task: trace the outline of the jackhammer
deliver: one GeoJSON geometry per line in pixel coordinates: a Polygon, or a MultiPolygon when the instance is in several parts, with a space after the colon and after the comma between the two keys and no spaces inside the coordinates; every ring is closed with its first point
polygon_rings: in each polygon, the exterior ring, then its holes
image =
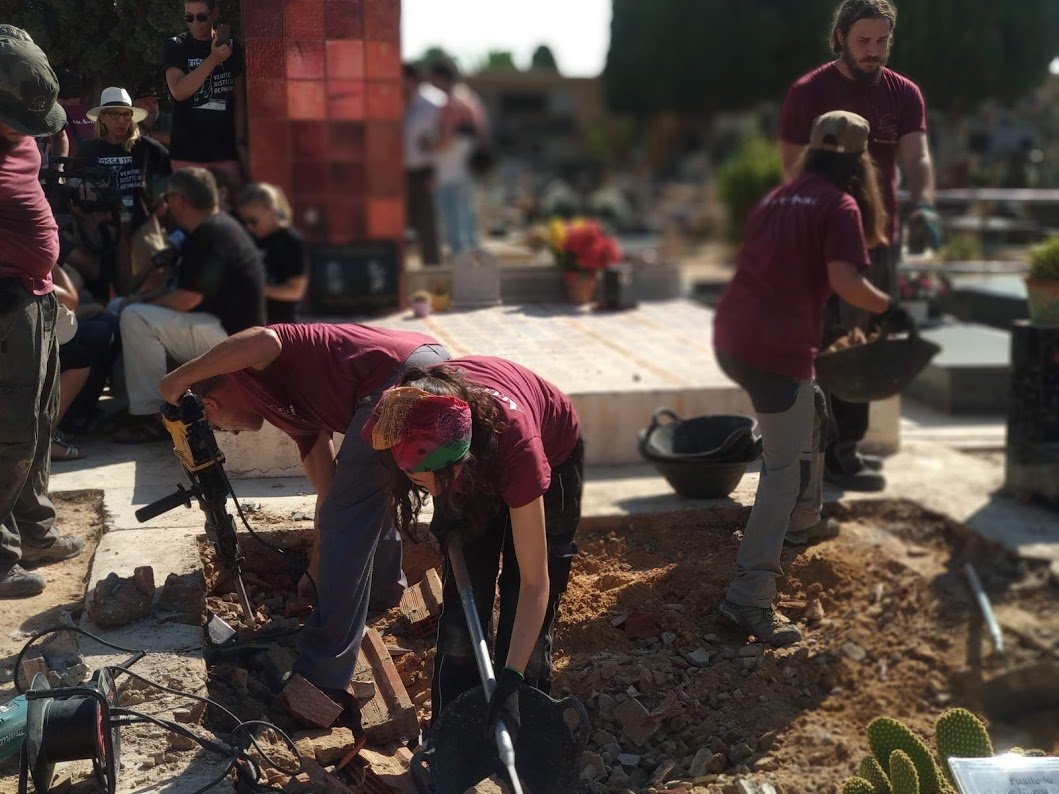
{"type": "Polygon", "coordinates": [[[231,487],[223,468],[224,455],[218,448],[214,432],[205,416],[201,399],[189,391],[182,396],[179,405],[163,404],[161,410],[164,425],[172,437],[175,453],[181,463],[190,484],[189,490],[179,484],[175,492],[143,507],[134,513],[138,521],[144,522],[179,506],[190,508],[193,496],[205,515],[205,529],[208,540],[215,548],[224,567],[234,575],[238,597],[247,621],[254,623],[254,613],[247,596],[242,578],[242,558],[233,517],[227,512],[226,503],[231,487]]]}

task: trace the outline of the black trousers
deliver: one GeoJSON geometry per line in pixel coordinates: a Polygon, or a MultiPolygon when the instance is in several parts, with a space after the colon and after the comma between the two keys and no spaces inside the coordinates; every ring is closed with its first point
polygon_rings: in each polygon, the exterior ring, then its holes
{"type": "MultiPolygon", "coordinates": [[[[825,465],[829,470],[845,473],[856,473],[858,466],[856,460],[858,444],[862,441],[867,431],[869,422],[870,403],[852,403],[844,401],[832,394],[828,394],[829,413],[831,418],[828,446],[825,455],[825,465]]],[[[833,295],[825,306],[824,317],[824,338],[820,349],[824,348],[856,327],[868,331],[872,318],[870,312],[854,307],[840,300],[837,295],[833,295]]],[[[875,286],[892,296],[896,294],[897,274],[900,246],[896,244],[873,247],[869,252],[871,261],[867,276],[868,280],[875,286]]]]}
{"type": "Polygon", "coordinates": [[[423,265],[437,265],[441,263],[436,206],[434,201],[432,185],[434,172],[432,168],[420,168],[406,171],[406,208],[408,224],[415,231],[423,265]]]}
{"type": "MultiPolygon", "coordinates": [[[[545,618],[525,672],[526,683],[546,693],[550,692],[554,631],[560,600],[566,589],[573,557],[577,550],[574,538],[580,520],[583,485],[583,443],[580,439],[568,459],[552,470],[551,486],[544,496],[550,590],[545,618]]],[[[499,503],[497,514],[484,530],[469,536],[464,533],[464,553],[481,627],[492,649],[494,670],[499,671],[506,662],[518,600],[520,581],[508,509],[499,503]],[[491,630],[499,567],[500,605],[498,623],[494,640],[491,630]]],[[[455,580],[451,573],[447,552],[447,540],[450,533],[462,525],[458,516],[435,513],[430,528],[446,551],[442,613],[440,617],[432,683],[432,709],[435,716],[461,694],[481,683],[455,580]]]]}

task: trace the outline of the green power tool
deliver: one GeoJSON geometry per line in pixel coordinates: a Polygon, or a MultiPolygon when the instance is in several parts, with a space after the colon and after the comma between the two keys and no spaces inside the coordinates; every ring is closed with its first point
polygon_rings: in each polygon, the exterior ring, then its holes
{"type": "Polygon", "coordinates": [[[27,724],[28,704],[25,695],[19,695],[0,707],[0,761],[21,751],[26,731],[27,724]]]}

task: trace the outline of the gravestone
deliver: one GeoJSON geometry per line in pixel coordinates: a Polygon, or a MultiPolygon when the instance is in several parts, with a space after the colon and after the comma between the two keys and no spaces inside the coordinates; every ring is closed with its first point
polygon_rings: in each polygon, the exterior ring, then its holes
{"type": "Polygon", "coordinates": [[[367,241],[343,246],[316,246],[310,252],[310,280],[309,295],[311,307],[315,313],[336,315],[379,314],[396,310],[399,305],[401,270],[400,257],[397,244],[389,241],[367,241]]]}
{"type": "Polygon", "coordinates": [[[922,337],[941,346],[941,351],[904,391],[904,395],[925,403],[949,415],[1004,415],[1008,408],[1010,363],[1009,334],[987,326],[970,323],[952,323],[933,328],[924,328],[921,332],[922,337]]]}
{"type": "Polygon", "coordinates": [[[464,251],[452,260],[451,308],[455,310],[464,310],[490,307],[500,305],[500,274],[498,260],[482,248],[464,251]]]}
{"type": "Polygon", "coordinates": [[[1012,371],[1010,381],[1010,402],[1008,414],[1005,489],[1011,493],[1033,495],[1059,505],[1059,326],[1043,327],[1017,321],[1012,327],[1011,346],[1012,371]]]}

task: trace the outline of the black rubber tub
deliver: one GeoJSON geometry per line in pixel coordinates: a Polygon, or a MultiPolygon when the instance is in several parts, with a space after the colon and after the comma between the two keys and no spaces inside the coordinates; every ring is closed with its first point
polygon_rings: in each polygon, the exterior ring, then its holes
{"type": "Polygon", "coordinates": [[[678,494],[686,498],[697,499],[724,498],[736,488],[749,463],[760,456],[762,449],[761,438],[756,434],[757,422],[753,417],[739,414],[708,415],[684,420],[667,407],[655,411],[650,426],[639,433],[639,449],[642,457],[652,462],[678,494]]]}
{"type": "Polygon", "coordinates": [[[867,402],[889,398],[902,392],[940,351],[941,347],[913,332],[902,338],[890,337],[832,352],[819,354],[815,359],[816,379],[822,388],[848,402],[867,402]]]}

